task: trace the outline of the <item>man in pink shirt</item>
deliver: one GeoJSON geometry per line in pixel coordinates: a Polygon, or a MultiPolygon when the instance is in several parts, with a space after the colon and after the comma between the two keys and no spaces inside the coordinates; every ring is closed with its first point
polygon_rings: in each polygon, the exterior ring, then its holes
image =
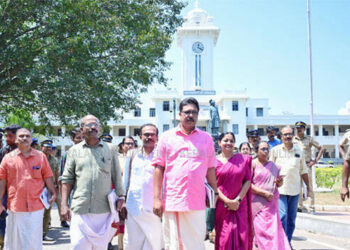
{"type": "MultiPolygon", "coordinates": [[[[52,195],[52,197],[49,201],[51,205],[55,201],[56,195],[52,177],[52,172],[46,157],[43,153],[31,148],[32,137],[31,133],[28,129],[22,128],[16,132],[16,143],[18,148],[7,154],[3,159],[0,166],[0,200],[7,189],[8,195],[8,211],[7,224],[4,250],[21,249],[42,249],[42,238],[44,206],[40,199],[40,196],[45,186],[45,184],[52,195]]],[[[0,214],[6,211],[4,206],[0,203],[0,214]]]]}
{"type": "Polygon", "coordinates": [[[191,97],[182,100],[179,106],[180,112],[180,122],[179,126],[162,134],[159,141],[152,164],[155,166],[154,177],[154,195],[153,212],[160,217],[163,215],[163,229],[165,249],[205,249],[204,242],[206,230],[205,220],[206,196],[204,183],[206,178],[211,187],[217,192],[216,177],[215,173],[216,161],[214,146],[211,136],[207,133],[199,129],[195,126],[198,119],[199,105],[196,99],[191,97]]]}

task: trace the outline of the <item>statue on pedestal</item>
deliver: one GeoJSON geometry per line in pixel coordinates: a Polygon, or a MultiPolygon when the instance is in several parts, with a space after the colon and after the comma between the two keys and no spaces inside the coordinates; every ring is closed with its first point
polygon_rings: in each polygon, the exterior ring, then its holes
{"type": "Polygon", "coordinates": [[[209,109],[210,115],[209,128],[211,135],[215,137],[220,135],[220,125],[221,123],[218,108],[215,104],[215,102],[214,100],[210,100],[209,102],[210,106],[209,109]]]}

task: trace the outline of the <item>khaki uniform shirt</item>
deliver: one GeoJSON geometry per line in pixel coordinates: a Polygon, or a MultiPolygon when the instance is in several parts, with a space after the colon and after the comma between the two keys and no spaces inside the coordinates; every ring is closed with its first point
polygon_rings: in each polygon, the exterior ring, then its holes
{"type": "Polygon", "coordinates": [[[73,185],[75,190],[73,196],[71,208],[74,213],[79,214],[85,214],[90,213],[97,214],[110,212],[110,209],[107,196],[111,192],[113,183],[117,195],[120,196],[125,194],[122,181],[121,172],[117,155],[112,144],[101,141],[95,147],[91,147],[84,141],[72,147],[68,152],[67,158],[64,171],[62,178],[62,183],[67,183],[73,185]]]}
{"type": "Polygon", "coordinates": [[[48,160],[50,167],[53,173],[54,182],[55,186],[57,184],[56,175],[56,174],[59,170],[59,164],[57,159],[56,158],[56,157],[49,155],[48,160]]]}
{"type": "MultiPolygon", "coordinates": [[[[341,139],[339,143],[340,146],[344,146],[345,147],[350,141],[350,129],[348,129],[341,139]]],[[[350,160],[350,147],[349,145],[345,156],[345,160],[350,160]]]]}
{"type": "Polygon", "coordinates": [[[320,147],[320,145],[313,137],[306,135],[301,139],[296,135],[293,139],[293,143],[297,143],[298,145],[303,151],[306,163],[311,161],[311,150],[312,146],[316,147],[316,148],[320,147]]]}
{"type": "Polygon", "coordinates": [[[294,196],[300,194],[300,182],[301,180],[300,176],[304,174],[308,173],[308,171],[304,157],[303,152],[297,144],[293,144],[293,149],[288,150],[283,143],[271,149],[270,156],[270,160],[274,162],[277,165],[281,167],[280,175],[285,175],[283,185],[279,189],[280,194],[285,195],[289,195],[294,196]]]}

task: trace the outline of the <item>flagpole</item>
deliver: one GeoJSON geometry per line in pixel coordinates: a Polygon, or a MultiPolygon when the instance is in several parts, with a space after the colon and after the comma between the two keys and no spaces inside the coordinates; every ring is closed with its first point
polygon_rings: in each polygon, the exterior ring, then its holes
{"type": "MultiPolygon", "coordinates": [[[[314,136],[314,121],[313,102],[313,84],[312,65],[312,56],[311,37],[311,31],[310,12],[310,0],[307,0],[307,21],[308,41],[308,46],[309,66],[309,71],[310,91],[310,135],[313,136],[314,136]]],[[[319,131],[320,134],[323,131],[319,131]]]]}
{"type": "MultiPolygon", "coordinates": [[[[313,84],[312,63],[312,56],[311,35],[311,31],[310,10],[310,0],[307,0],[307,21],[308,41],[308,46],[309,66],[309,71],[310,91],[310,136],[314,137],[314,120],[313,101],[313,84]]],[[[311,180],[312,178],[313,190],[311,191],[315,191],[319,189],[316,183],[316,179],[315,166],[313,166],[312,169],[312,173],[311,180]]],[[[314,155],[314,148],[312,148],[312,155],[314,155]]],[[[322,135],[322,131],[319,131],[319,135],[322,135]]]]}

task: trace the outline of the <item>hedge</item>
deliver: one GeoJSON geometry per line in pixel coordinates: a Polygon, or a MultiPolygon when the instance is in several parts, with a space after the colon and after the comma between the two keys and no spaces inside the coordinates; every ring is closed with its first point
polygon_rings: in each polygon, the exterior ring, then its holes
{"type": "Polygon", "coordinates": [[[316,183],[318,187],[332,188],[337,181],[341,181],[342,173],[342,167],[337,167],[335,168],[316,168],[316,183]]]}

